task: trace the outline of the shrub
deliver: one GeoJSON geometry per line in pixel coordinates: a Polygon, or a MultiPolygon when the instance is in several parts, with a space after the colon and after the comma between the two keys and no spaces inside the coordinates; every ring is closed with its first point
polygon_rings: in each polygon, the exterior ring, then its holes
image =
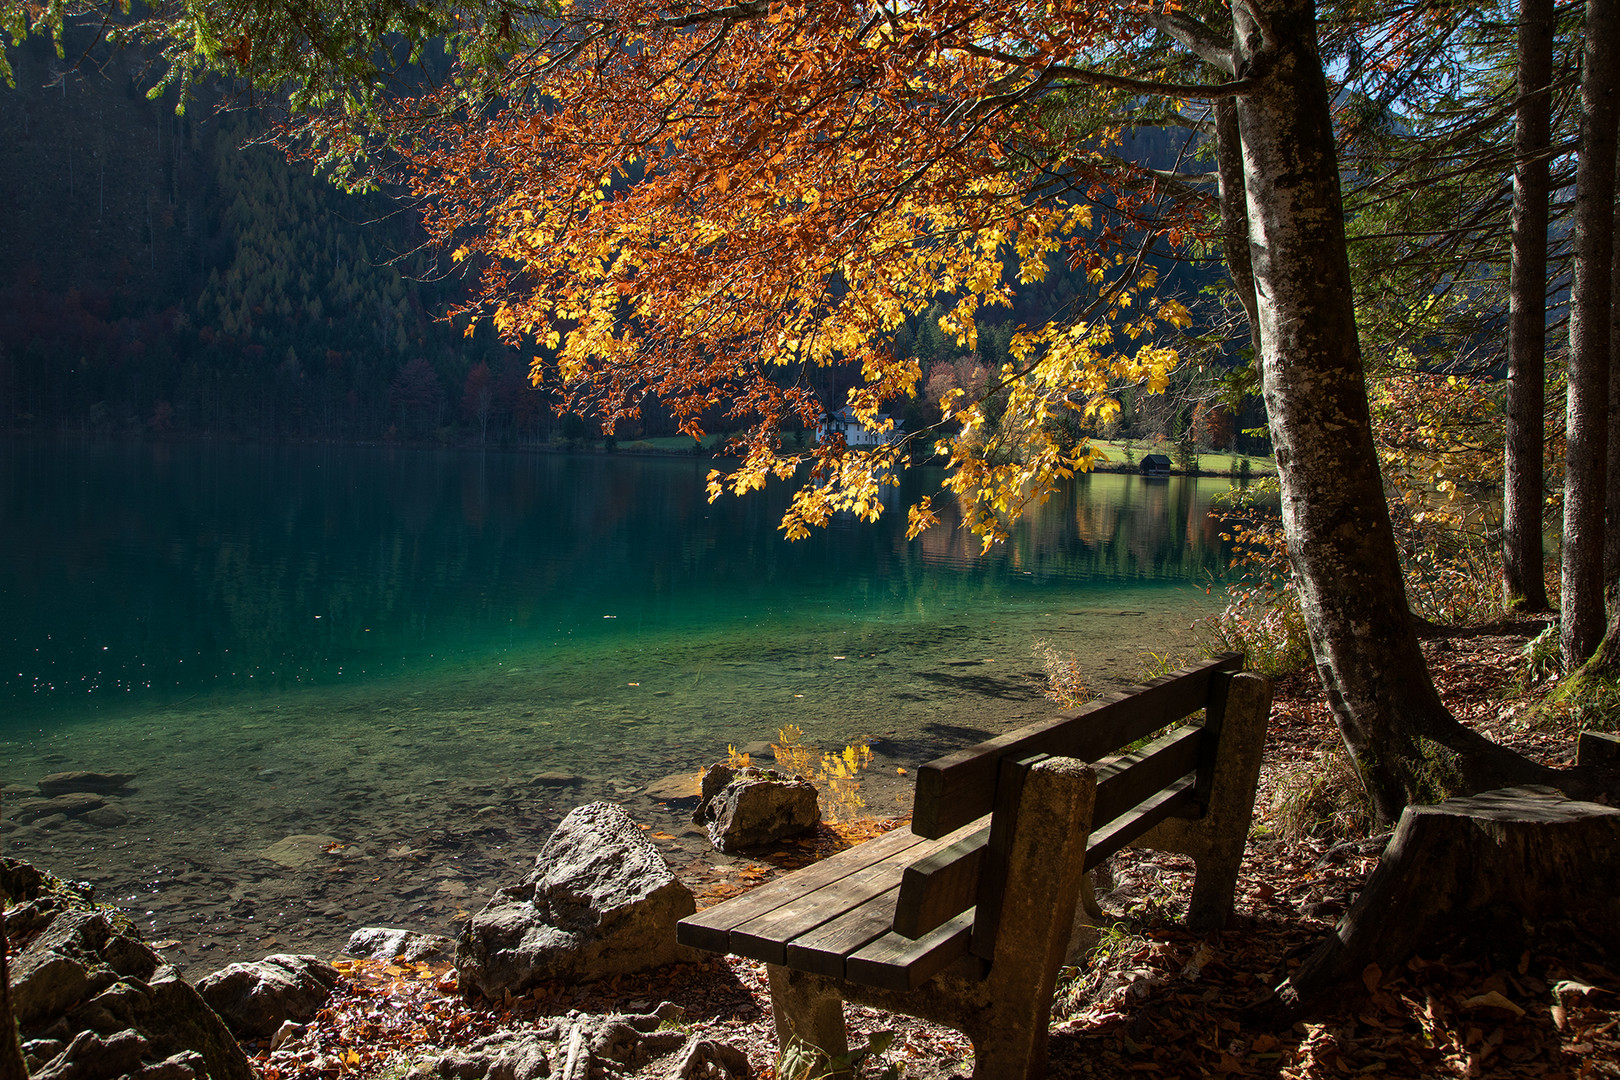
{"type": "Polygon", "coordinates": [[[1036,639],[1031,649],[1045,671],[1045,684],[1041,691],[1045,697],[1067,708],[1076,708],[1090,700],[1094,695],[1088,687],[1081,672],[1077,657],[1074,653],[1062,653],[1049,642],[1043,639],[1036,639]]]}
{"type": "Polygon", "coordinates": [[[1337,842],[1370,836],[1375,819],[1371,803],[1344,747],[1337,745],[1283,769],[1270,808],[1277,833],[1287,839],[1311,838],[1337,842]]]}

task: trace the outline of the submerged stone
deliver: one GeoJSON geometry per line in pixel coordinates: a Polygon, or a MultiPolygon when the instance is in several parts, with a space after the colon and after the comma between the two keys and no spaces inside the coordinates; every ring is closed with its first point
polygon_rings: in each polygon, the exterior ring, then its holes
{"type": "Polygon", "coordinates": [[[135,773],[104,773],[88,771],[69,771],[51,774],[40,779],[38,786],[40,793],[48,797],[71,793],[83,792],[101,794],[116,792],[126,787],[135,777],[135,773]]]}
{"type": "Polygon", "coordinates": [[[342,841],[334,837],[318,834],[294,834],[286,837],[260,852],[260,857],[291,869],[303,869],[320,863],[325,860],[333,848],[341,845],[342,841]]]}

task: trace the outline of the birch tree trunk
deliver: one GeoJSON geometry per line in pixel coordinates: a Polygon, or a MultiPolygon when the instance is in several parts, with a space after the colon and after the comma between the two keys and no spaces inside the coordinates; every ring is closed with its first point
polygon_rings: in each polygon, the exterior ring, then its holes
{"type": "Polygon", "coordinates": [[[1620,87],[1620,0],[1588,0],[1581,86],[1581,140],[1576,179],[1574,280],[1571,297],[1570,338],[1566,433],[1567,444],[1561,592],[1560,639],[1566,670],[1573,671],[1596,650],[1605,628],[1604,530],[1607,481],[1611,292],[1615,188],[1617,95],[1620,87]]]}
{"type": "Polygon", "coordinates": [[[1551,783],[1552,773],[1460,725],[1439,701],[1411,622],[1372,435],[1351,287],[1329,97],[1317,47],[1312,0],[1235,0],[1233,7],[1239,73],[1258,85],[1238,101],[1250,235],[1263,353],[1263,387],[1281,482],[1283,518],[1316,663],[1337,722],[1380,818],[1392,822],[1408,803],[1530,781],[1551,783]]]}
{"type": "Polygon", "coordinates": [[[1215,103],[1216,155],[1223,255],[1237,297],[1244,310],[1250,333],[1256,371],[1260,369],[1262,353],[1254,278],[1249,241],[1241,139],[1236,99],[1224,99],[1215,103]]]}
{"type": "Polygon", "coordinates": [[[1504,604],[1511,610],[1539,612],[1550,608],[1543,579],[1544,437],[1547,237],[1550,193],[1551,83],[1554,35],[1554,0],[1520,0],[1518,36],[1518,99],[1516,108],[1506,425],[1504,457],[1503,570],[1504,604]]]}

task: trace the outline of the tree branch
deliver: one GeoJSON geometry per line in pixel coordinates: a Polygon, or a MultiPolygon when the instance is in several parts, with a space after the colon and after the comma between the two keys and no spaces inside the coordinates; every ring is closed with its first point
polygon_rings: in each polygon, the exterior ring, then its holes
{"type": "Polygon", "coordinates": [[[1149,25],[1177,41],[1207,63],[1229,75],[1237,75],[1236,61],[1230,41],[1224,39],[1204,23],[1181,12],[1151,12],[1145,18],[1149,25]]]}

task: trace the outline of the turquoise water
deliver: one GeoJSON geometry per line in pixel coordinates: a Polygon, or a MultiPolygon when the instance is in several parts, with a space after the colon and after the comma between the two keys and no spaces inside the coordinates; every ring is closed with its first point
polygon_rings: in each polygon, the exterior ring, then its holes
{"type": "Polygon", "coordinates": [[[869,739],[878,757],[869,802],[875,812],[905,801],[898,775],[941,751],[1045,714],[1036,642],[1074,656],[1094,685],[1135,679],[1145,651],[1184,648],[1223,558],[1207,502],[1226,482],[1085,476],[1030,516],[1009,543],[982,557],[976,540],[948,526],[907,542],[901,504],[939,479],[922,469],[877,526],[846,521],[793,545],[776,532],[787,488],[709,505],[701,494],[709,462],[682,458],[454,453],[380,449],[85,445],[15,442],[0,444],[0,771],[8,808],[31,796],[39,776],[72,768],[136,773],[132,790],[111,798],[127,825],[2,823],[4,850],[106,885],[105,897],[140,908],[155,936],[179,938],[193,968],[263,944],[325,946],[367,919],[438,929],[524,864],[568,807],[611,797],[670,837],[671,858],[698,850],[690,829],[648,786],[796,723],[817,746],[869,739]],[[262,854],[290,834],[342,844],[301,867],[262,854]]]}

